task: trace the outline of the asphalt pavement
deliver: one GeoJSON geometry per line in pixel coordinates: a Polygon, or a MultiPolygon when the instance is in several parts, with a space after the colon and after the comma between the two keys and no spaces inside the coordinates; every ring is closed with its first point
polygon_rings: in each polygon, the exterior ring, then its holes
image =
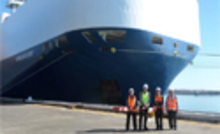
{"type": "Polygon", "coordinates": [[[169,130],[168,125],[167,119],[164,117],[164,131],[159,131],[155,130],[155,123],[153,119],[148,124],[149,131],[132,131],[132,125],[131,127],[131,131],[125,131],[125,122],[126,116],[123,114],[107,112],[87,110],[72,108],[68,108],[53,106],[49,106],[34,104],[28,104],[17,103],[13,104],[0,104],[0,133],[3,134],[101,134],[122,133],[127,134],[125,133],[139,134],[137,133],[160,134],[176,134],[174,133],[183,134],[194,134],[198,133],[203,134],[220,134],[220,124],[215,124],[209,123],[188,121],[178,120],[178,127],[177,131],[169,130]]]}

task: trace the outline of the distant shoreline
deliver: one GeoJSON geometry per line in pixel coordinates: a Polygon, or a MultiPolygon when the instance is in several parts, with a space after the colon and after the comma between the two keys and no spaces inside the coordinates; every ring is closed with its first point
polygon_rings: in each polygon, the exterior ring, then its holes
{"type": "Polygon", "coordinates": [[[183,90],[177,89],[179,90],[175,90],[175,94],[186,95],[220,95],[220,91],[216,91],[210,90],[212,91],[204,90],[187,90],[181,89],[183,90]]]}

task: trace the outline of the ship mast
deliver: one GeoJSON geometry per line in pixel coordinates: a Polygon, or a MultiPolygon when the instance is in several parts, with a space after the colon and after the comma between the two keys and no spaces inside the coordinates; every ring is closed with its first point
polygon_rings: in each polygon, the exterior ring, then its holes
{"type": "Polygon", "coordinates": [[[6,7],[12,10],[12,12],[16,12],[18,8],[24,4],[26,0],[8,0],[7,5],[6,3],[6,7]]]}

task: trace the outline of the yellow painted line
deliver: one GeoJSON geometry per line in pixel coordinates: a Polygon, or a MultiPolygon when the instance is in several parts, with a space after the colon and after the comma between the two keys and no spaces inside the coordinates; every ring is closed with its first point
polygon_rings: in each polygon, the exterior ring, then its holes
{"type": "MultiPolygon", "coordinates": [[[[102,115],[109,115],[119,117],[124,117],[125,119],[126,115],[122,113],[113,113],[105,111],[98,111],[86,109],[81,109],[73,107],[69,108],[64,107],[60,106],[45,105],[41,104],[35,104],[33,105],[40,106],[47,108],[51,108],[65,110],[69,110],[77,112],[88,113],[102,115]]],[[[213,124],[204,122],[200,122],[185,120],[179,120],[176,122],[186,125],[191,125],[201,127],[206,127],[219,128],[220,130],[220,124],[213,124]]],[[[167,123],[168,123],[168,119],[166,118],[164,118],[163,121],[167,123]]]]}

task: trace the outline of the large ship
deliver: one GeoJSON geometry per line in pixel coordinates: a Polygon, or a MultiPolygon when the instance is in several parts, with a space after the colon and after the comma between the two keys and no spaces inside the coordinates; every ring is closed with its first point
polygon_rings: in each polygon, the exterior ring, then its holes
{"type": "Polygon", "coordinates": [[[161,87],[163,93],[165,93],[173,79],[191,62],[198,52],[200,46],[199,13],[198,4],[197,0],[40,0],[10,0],[6,5],[14,11],[2,19],[1,30],[1,86],[1,95],[5,97],[24,98],[31,96],[36,99],[70,101],[100,103],[123,104],[127,96],[129,86],[134,88],[137,95],[142,89],[142,85],[146,82],[149,86],[149,90],[153,95],[157,86],[161,87]]]}

